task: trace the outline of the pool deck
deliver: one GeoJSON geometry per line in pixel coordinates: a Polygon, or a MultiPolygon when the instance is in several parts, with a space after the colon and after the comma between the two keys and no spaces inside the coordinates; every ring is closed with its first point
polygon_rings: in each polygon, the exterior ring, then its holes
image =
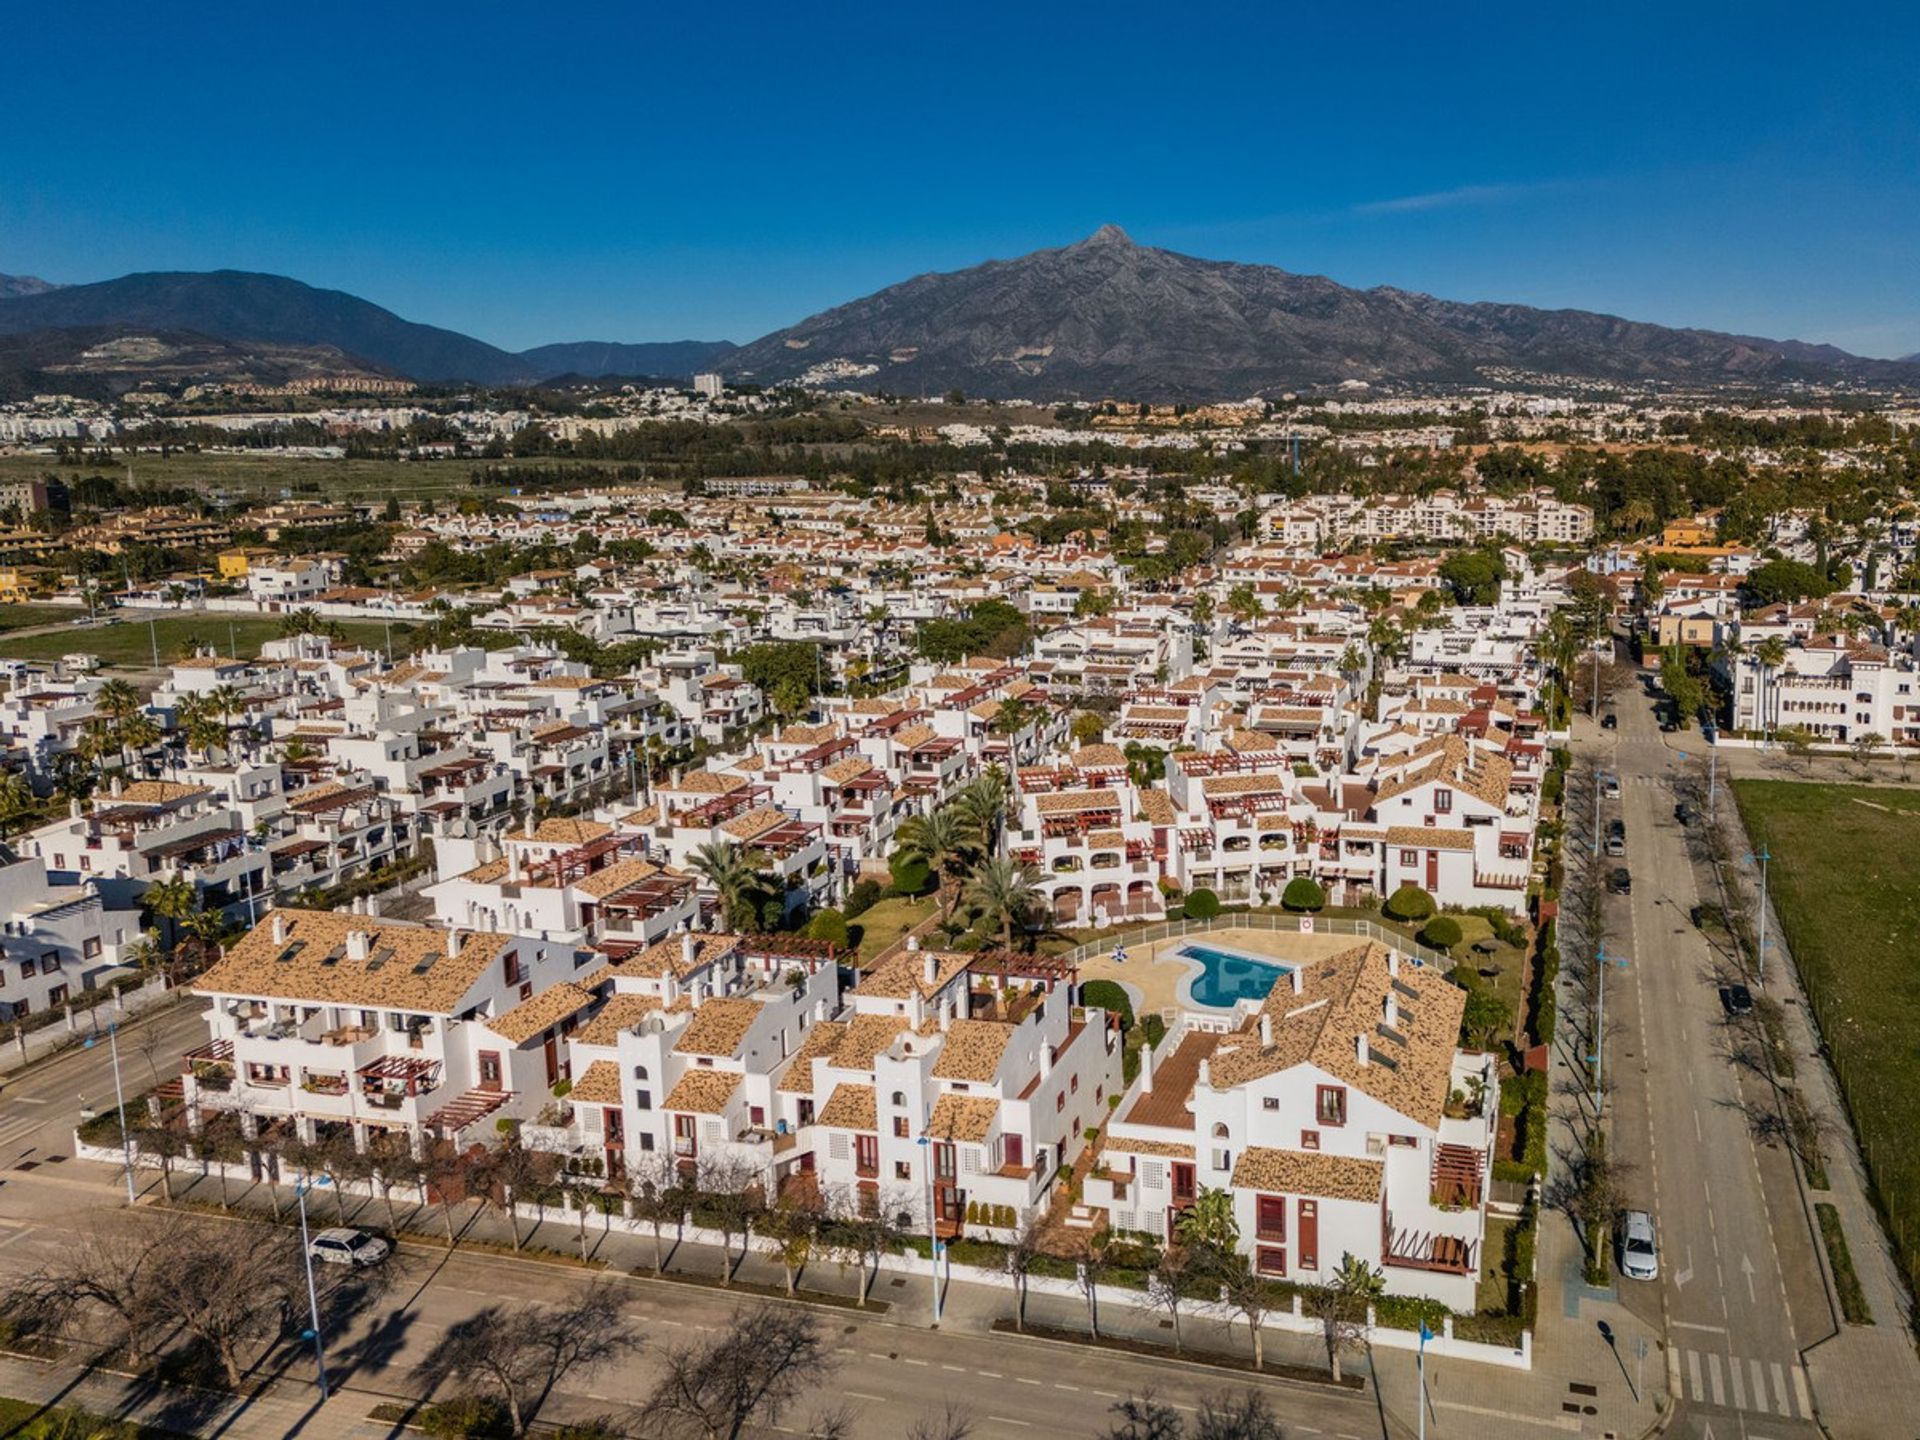
{"type": "Polygon", "coordinates": [[[1137,1014],[1183,1008],[1180,982],[1201,969],[1197,962],[1178,955],[1183,946],[1209,946],[1291,965],[1318,960],[1365,943],[1364,939],[1352,935],[1304,934],[1295,931],[1222,928],[1172,937],[1145,945],[1127,946],[1128,962],[1116,965],[1108,954],[1080,963],[1079,981],[1110,980],[1124,985],[1132,994],[1137,1014]]]}

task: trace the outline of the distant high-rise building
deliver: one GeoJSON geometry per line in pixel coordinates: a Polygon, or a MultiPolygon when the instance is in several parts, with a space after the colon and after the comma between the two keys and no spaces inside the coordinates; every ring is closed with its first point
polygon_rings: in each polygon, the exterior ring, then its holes
{"type": "Polygon", "coordinates": [[[709,399],[719,399],[724,391],[724,382],[722,377],[715,373],[702,373],[694,376],[694,389],[696,393],[709,399]]]}

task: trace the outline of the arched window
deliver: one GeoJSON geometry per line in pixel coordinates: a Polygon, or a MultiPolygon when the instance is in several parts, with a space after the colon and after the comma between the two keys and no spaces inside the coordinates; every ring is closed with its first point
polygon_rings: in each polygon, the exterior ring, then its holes
{"type": "Polygon", "coordinates": [[[1229,1127],[1224,1123],[1220,1122],[1216,1122],[1212,1128],[1212,1134],[1213,1138],[1223,1140],[1229,1138],[1229,1127]]]}
{"type": "Polygon", "coordinates": [[[906,1099],[903,1092],[896,1090],[891,1097],[891,1103],[894,1107],[903,1108],[906,1104],[906,1099]]]}
{"type": "Polygon", "coordinates": [[[644,1081],[649,1079],[649,1075],[648,1068],[644,1065],[635,1065],[633,1071],[633,1078],[638,1081],[644,1081]]]}

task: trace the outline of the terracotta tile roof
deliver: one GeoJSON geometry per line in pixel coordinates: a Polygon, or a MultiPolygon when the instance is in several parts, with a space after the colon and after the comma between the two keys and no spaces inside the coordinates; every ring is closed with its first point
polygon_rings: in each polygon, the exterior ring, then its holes
{"type": "Polygon", "coordinates": [[[1390,972],[1388,947],[1371,942],[1300,967],[1302,990],[1297,995],[1285,979],[1273,985],[1260,1011],[1271,1018],[1273,1045],[1261,1046],[1257,1016],[1244,1029],[1219,1039],[1209,1070],[1214,1089],[1226,1089],[1309,1063],[1430,1129],[1440,1125],[1466,993],[1434,969],[1402,963],[1397,978],[1390,972]],[[1384,1003],[1390,995],[1396,1004],[1396,1022],[1389,1030],[1384,1023],[1384,1003]],[[1365,1037],[1369,1063],[1360,1063],[1356,1037],[1365,1037]]]}
{"type": "Polygon", "coordinates": [[[660,806],[655,802],[621,817],[620,823],[631,826],[642,827],[656,824],[660,818],[660,806]]]}
{"type": "Polygon", "coordinates": [[[465,933],[456,954],[447,955],[448,930],[325,911],[282,909],[263,919],[193,985],[197,993],[240,995],[448,1015],[459,1009],[478,980],[514,940],[514,936],[484,932],[465,933]],[[352,962],[343,955],[349,932],[368,933],[369,960],[352,962]],[[287,942],[275,942],[272,932],[275,915],[287,924],[287,942]]]}
{"type": "MultiPolygon", "coordinates": [[[[586,844],[610,834],[611,827],[603,823],[584,819],[564,818],[550,818],[539,822],[531,839],[536,843],[574,846],[586,844]]],[[[507,840],[527,837],[508,834],[507,840]]]]}
{"type": "Polygon", "coordinates": [[[893,738],[898,747],[910,749],[936,738],[939,733],[929,724],[922,723],[907,727],[896,733],[893,738]]]}
{"type": "Polygon", "coordinates": [[[911,1029],[906,1016],[865,1014],[855,1016],[847,1025],[846,1033],[832,1055],[831,1062],[834,1067],[854,1071],[872,1071],[877,1056],[887,1050],[899,1035],[911,1029]]]}
{"type": "Polygon", "coordinates": [[[707,1114],[722,1114],[743,1076],[738,1072],[718,1069],[690,1068],[681,1077],[662,1103],[662,1108],[671,1111],[707,1114]]]}
{"type": "Polygon", "coordinates": [[[934,1078],[976,1082],[990,1082],[996,1077],[1000,1061],[1015,1031],[1015,1025],[998,1021],[959,1019],[950,1024],[931,1073],[934,1078]]]}
{"type": "Polygon", "coordinates": [[[932,1137],[979,1144],[987,1139],[999,1109],[999,1100],[990,1097],[961,1095],[949,1092],[939,1095],[930,1113],[927,1132],[932,1137]]]}
{"type": "Polygon", "coordinates": [[[576,1103],[612,1105],[622,1104],[620,1070],[617,1062],[605,1059],[594,1061],[574,1083],[567,1099],[576,1103]]]}
{"type": "Polygon", "coordinates": [[[762,1010],[760,1003],[750,998],[738,996],[721,996],[708,999],[695,1007],[693,1017],[674,1046],[675,1053],[723,1058],[732,1058],[762,1010]]]}
{"type": "Polygon", "coordinates": [[[575,1046],[612,1046],[617,1044],[618,1036],[641,1022],[646,1016],[664,1009],[658,996],[627,993],[612,995],[600,1010],[570,1038],[575,1046]]]}
{"type": "Polygon", "coordinates": [[[125,786],[118,797],[111,797],[115,803],[134,805],[161,805],[212,793],[207,786],[160,780],[141,780],[125,786]]]}
{"type": "Polygon", "coordinates": [[[594,899],[602,899],[661,872],[661,868],[643,859],[632,858],[616,862],[573,882],[573,888],[594,899]]]}
{"type": "Polygon", "coordinates": [[[518,1046],[594,1004],[598,998],[594,993],[569,981],[563,981],[548,988],[486,1023],[490,1030],[518,1046]]]}
{"type": "Polygon", "coordinates": [[[1243,1151],[1236,1160],[1230,1181],[1235,1188],[1334,1199],[1370,1202],[1379,1200],[1384,1176],[1384,1162],[1372,1159],[1316,1152],[1293,1151],[1254,1146],[1243,1151]]]}
{"type": "Polygon", "coordinates": [[[748,783],[743,777],[721,774],[708,770],[702,769],[688,772],[675,784],[666,788],[676,792],[719,795],[728,793],[748,783]]]}
{"type": "Polygon", "coordinates": [[[818,1114],[817,1123],[825,1127],[867,1131],[877,1131],[877,1108],[874,1087],[845,1083],[837,1084],[831,1097],[818,1114]]]}
{"type": "Polygon", "coordinates": [[[1118,1137],[1110,1137],[1103,1147],[1103,1151],[1155,1156],[1176,1159],[1191,1160],[1195,1159],[1195,1147],[1190,1144],[1118,1137]]]}
{"type": "Polygon", "coordinates": [[[971,957],[963,953],[902,950],[867,973],[852,992],[855,996],[888,999],[907,999],[916,991],[928,999],[969,967],[971,957]],[[930,955],[936,960],[935,980],[930,984],[925,979],[925,962],[930,955]]]}
{"type": "Polygon", "coordinates": [[[1149,822],[1156,825],[1171,825],[1176,823],[1176,811],[1170,796],[1163,790],[1156,788],[1139,790],[1137,798],[1140,815],[1149,822]]]}
{"type": "Polygon", "coordinates": [[[1205,796],[1258,794],[1278,792],[1284,793],[1287,787],[1286,778],[1279,770],[1270,773],[1208,777],[1202,779],[1202,791],[1205,796]]]}
{"type": "Polygon", "coordinates": [[[646,949],[610,963],[606,968],[616,975],[635,975],[656,978],[665,977],[670,967],[683,980],[739,947],[742,938],[730,933],[694,933],[694,956],[690,963],[683,959],[683,935],[673,934],[656,941],[646,949]]]}
{"type": "Polygon", "coordinates": [[[1036,808],[1041,815],[1070,814],[1093,810],[1120,810],[1117,793],[1110,788],[1094,789],[1043,793],[1034,797],[1036,808]]]}
{"type": "Polygon", "coordinates": [[[822,1058],[832,1058],[847,1034],[848,1026],[843,1022],[821,1021],[810,1027],[802,1044],[775,1087],[778,1093],[813,1094],[813,1061],[822,1058]]]}
{"type": "MultiPolygon", "coordinates": [[[[1472,833],[1466,829],[1410,826],[1394,826],[1385,831],[1388,844],[1399,846],[1469,851],[1474,848],[1472,833]]],[[[1343,829],[1341,835],[1346,836],[1348,832],[1343,829]]]]}
{"type": "Polygon", "coordinates": [[[725,822],[719,827],[723,832],[742,842],[749,842],[785,823],[789,817],[776,806],[760,806],[725,822]]]}
{"type": "Polygon", "coordinates": [[[824,779],[832,783],[838,784],[871,771],[874,767],[871,761],[859,756],[853,756],[838,761],[823,768],[820,773],[824,779]]]}
{"type": "Polygon", "coordinates": [[[809,747],[822,744],[837,738],[840,733],[838,727],[832,724],[811,725],[799,724],[790,724],[773,736],[775,743],[791,743],[809,747]]]}

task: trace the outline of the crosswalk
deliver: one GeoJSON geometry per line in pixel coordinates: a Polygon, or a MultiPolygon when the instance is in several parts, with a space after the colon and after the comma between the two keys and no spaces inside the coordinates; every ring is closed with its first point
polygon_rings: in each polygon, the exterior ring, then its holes
{"type": "Polygon", "coordinates": [[[1797,1363],[1766,1362],[1713,1351],[1704,1352],[1680,1348],[1677,1353],[1686,1395],[1692,1402],[1735,1410],[1810,1420],[1814,1418],[1808,1382],[1803,1368],[1797,1363]]]}

